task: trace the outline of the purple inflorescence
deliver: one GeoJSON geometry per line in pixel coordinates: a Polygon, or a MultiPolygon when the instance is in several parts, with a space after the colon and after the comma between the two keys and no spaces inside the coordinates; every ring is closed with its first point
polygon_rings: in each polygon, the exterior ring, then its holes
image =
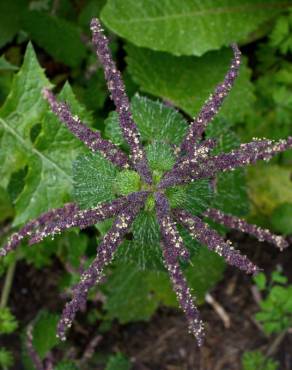
{"type": "MultiPolygon", "coordinates": [[[[66,329],[70,327],[78,311],[85,305],[89,289],[102,280],[105,267],[112,261],[115,251],[121,243],[126,233],[131,232],[131,226],[140,209],[146,204],[145,209],[155,200],[154,205],[161,235],[161,244],[165,266],[169,273],[178,301],[186,316],[190,332],[196,337],[198,344],[202,344],[204,335],[203,324],[180,266],[180,259],[187,261],[190,256],[177,227],[176,221],[188,231],[191,237],[221,256],[230,264],[252,275],[259,270],[247,257],[242,255],[228,242],[200,218],[191,214],[183,209],[171,209],[165,192],[166,188],[206,178],[210,180],[211,186],[215,187],[217,173],[232,170],[236,168],[254,163],[258,160],[268,160],[278,153],[292,147],[292,137],[277,142],[265,139],[256,139],[249,143],[244,144],[228,153],[212,155],[212,151],[216,146],[216,141],[212,139],[202,140],[202,135],[207,125],[217,113],[235,81],[240,65],[240,52],[236,45],[232,45],[234,56],[224,81],[218,85],[201,110],[198,116],[190,125],[188,132],[179,148],[173,147],[176,162],[171,170],[161,175],[159,183],[154,185],[145,153],[142,146],[138,129],[132,118],[129,102],[121,75],[112,59],[107,40],[97,19],[93,19],[91,25],[93,45],[104,69],[107,84],[118,113],[122,133],[130,148],[130,157],[114,144],[102,138],[100,134],[89,129],[77,116],[73,116],[67,104],[58,102],[52,92],[46,89],[42,92],[52,110],[74,135],[82,141],[94,152],[98,151],[107,159],[121,169],[128,168],[136,169],[142,180],[140,190],[125,196],[118,197],[110,202],[98,204],[93,208],[82,210],[74,203],[67,204],[62,208],[54,209],[31,221],[21,229],[10,237],[6,244],[0,251],[0,255],[4,256],[18,246],[24,238],[28,238],[30,244],[38,243],[46,237],[55,235],[72,227],[84,228],[109,218],[115,218],[112,228],[107,232],[97,250],[97,255],[89,267],[81,275],[80,282],[73,288],[71,301],[66,304],[58,325],[58,336],[64,341],[66,329]]],[[[243,220],[231,215],[227,215],[216,209],[207,209],[202,215],[220,224],[249,233],[257,238],[274,244],[281,249],[289,246],[284,238],[273,234],[269,231],[247,223],[243,220]]],[[[41,369],[43,365],[35,358],[35,367],[41,369]]],[[[31,356],[34,356],[31,345],[31,356]]]]}
{"type": "Polygon", "coordinates": [[[232,44],[232,48],[234,56],[231,62],[230,67],[225,77],[223,82],[216,87],[214,92],[205,103],[198,115],[190,125],[188,132],[181,145],[181,151],[188,153],[192,152],[193,148],[196,144],[198,140],[200,140],[204,131],[207,126],[218,112],[225,99],[232,88],[239,71],[240,64],[241,54],[236,44],[232,44]]]}
{"type": "Polygon", "coordinates": [[[184,245],[183,240],[178,231],[175,223],[172,219],[170,212],[170,209],[168,201],[166,197],[163,193],[155,193],[156,205],[156,209],[157,219],[159,224],[162,237],[164,239],[165,243],[173,246],[172,252],[176,257],[181,256],[184,260],[188,260],[190,256],[188,249],[184,245]]]}
{"type": "Polygon", "coordinates": [[[221,211],[217,209],[208,209],[202,214],[205,216],[220,224],[221,224],[229,228],[238,230],[242,232],[247,233],[256,237],[260,241],[265,241],[275,245],[282,250],[288,247],[288,242],[281,236],[272,234],[269,230],[261,228],[255,225],[249,224],[244,220],[235,216],[225,214],[221,211]]]}
{"type": "Polygon", "coordinates": [[[240,269],[248,273],[253,274],[257,273],[259,270],[247,257],[242,255],[237,251],[233,247],[230,241],[225,241],[215,230],[211,229],[209,225],[203,222],[199,217],[193,216],[189,213],[183,210],[176,209],[173,212],[178,221],[188,230],[192,238],[198,240],[202,244],[207,246],[208,248],[224,258],[229,265],[235,266],[240,269]]]}
{"type": "Polygon", "coordinates": [[[86,302],[88,291],[91,288],[101,280],[104,268],[110,263],[116,250],[122,241],[124,236],[130,229],[132,222],[144,203],[148,194],[147,192],[140,192],[133,195],[131,203],[128,203],[118,214],[111,229],[107,232],[97,250],[97,256],[91,264],[88,269],[83,272],[81,276],[80,281],[73,289],[73,297],[71,301],[66,304],[59,322],[57,330],[58,336],[61,340],[65,340],[65,330],[70,327],[77,312],[86,302]]]}
{"type": "Polygon", "coordinates": [[[152,178],[145,152],[142,146],[139,133],[136,125],[132,117],[129,100],[125,92],[125,87],[120,73],[117,69],[115,63],[112,58],[111,52],[108,44],[108,40],[104,34],[100,23],[98,19],[94,19],[91,21],[92,41],[97,55],[104,68],[104,72],[108,88],[111,94],[112,100],[114,101],[119,117],[120,126],[124,137],[130,148],[131,154],[131,159],[137,172],[139,173],[146,183],[151,184],[152,182],[152,178]]]}
{"type": "Polygon", "coordinates": [[[292,137],[289,137],[285,140],[281,140],[277,142],[272,140],[262,139],[256,139],[250,143],[241,144],[239,148],[227,153],[222,153],[216,156],[209,155],[208,148],[203,145],[198,149],[201,161],[198,161],[197,157],[190,156],[186,156],[174,165],[173,169],[166,174],[158,186],[162,189],[171,186],[178,185],[205,178],[211,179],[219,172],[223,172],[233,170],[236,168],[252,164],[259,160],[269,160],[277,154],[285,150],[292,148],[292,137]]]}
{"type": "Polygon", "coordinates": [[[128,158],[126,154],[122,151],[115,145],[109,141],[102,138],[99,132],[94,132],[83,123],[77,115],[73,115],[70,110],[67,104],[58,102],[52,92],[47,89],[43,89],[43,95],[48,102],[52,110],[60,120],[60,121],[64,123],[71,132],[94,152],[99,151],[103,156],[109,160],[114,164],[119,167],[124,168],[129,168],[130,166],[128,158]]]}
{"type": "Polygon", "coordinates": [[[4,246],[0,251],[0,256],[4,256],[11,251],[16,249],[16,247],[20,244],[23,239],[28,238],[33,238],[36,233],[39,233],[39,231],[51,224],[63,218],[69,217],[73,213],[79,208],[73,203],[69,203],[62,208],[54,209],[46,213],[42,214],[42,215],[26,224],[22,229],[12,235],[4,246]]]}

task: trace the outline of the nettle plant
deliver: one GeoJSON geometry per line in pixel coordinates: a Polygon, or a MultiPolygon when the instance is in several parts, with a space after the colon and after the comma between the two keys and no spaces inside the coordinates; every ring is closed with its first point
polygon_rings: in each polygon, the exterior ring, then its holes
{"type": "Polygon", "coordinates": [[[232,45],[233,59],[223,82],[219,84],[204,105],[196,118],[188,125],[178,113],[170,108],[162,109],[163,105],[155,104],[151,107],[144,104],[143,98],[135,98],[137,125],[133,119],[130,105],[121,76],[112,58],[108,43],[98,20],[94,18],[91,23],[92,41],[98,57],[103,66],[108,88],[116,108],[116,113],[111,115],[106,130],[112,141],[105,140],[100,133],[87,127],[65,102],[59,102],[49,89],[44,89],[43,94],[53,112],[66,127],[91,150],[91,154],[81,156],[73,163],[73,171],[76,202],[67,204],[62,208],[54,209],[29,222],[19,231],[12,235],[1,251],[2,256],[15,249],[27,237],[30,245],[38,243],[48,236],[53,236],[73,227],[85,228],[108,219],[115,219],[98,246],[96,256],[88,268],[83,271],[79,283],[72,288],[72,300],[66,304],[57,327],[57,336],[64,341],[66,329],[70,327],[77,312],[85,305],[89,290],[103,279],[105,267],[120,253],[135,255],[138,248],[143,255],[149,252],[139,240],[145,240],[157,251],[157,246],[161,247],[162,260],[169,274],[178,301],[186,316],[190,331],[196,338],[199,345],[203,343],[204,331],[203,324],[180,265],[189,262],[192,251],[188,246],[190,237],[222,256],[230,264],[250,274],[256,274],[259,269],[238,251],[203,219],[206,218],[224,226],[252,234],[261,241],[267,241],[282,249],[288,246],[284,238],[273,234],[269,231],[248,223],[239,218],[211,207],[216,191],[216,175],[254,163],[258,160],[268,160],[278,153],[292,147],[292,137],[276,142],[265,139],[256,139],[240,146],[227,153],[218,153],[216,139],[204,135],[207,125],[212,121],[232,87],[239,71],[241,53],[236,45],[232,45]],[[144,122],[142,112],[139,119],[139,108],[147,113],[147,108],[156,110],[157,121],[144,122]]]}

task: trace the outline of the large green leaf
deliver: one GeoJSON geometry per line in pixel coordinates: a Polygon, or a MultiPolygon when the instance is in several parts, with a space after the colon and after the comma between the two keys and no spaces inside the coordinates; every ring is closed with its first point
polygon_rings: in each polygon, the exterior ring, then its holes
{"type": "MultiPolygon", "coordinates": [[[[162,52],[156,52],[146,49],[136,47],[132,45],[128,44],[126,50],[128,55],[127,60],[129,71],[136,83],[139,84],[142,90],[159,97],[183,110],[187,113],[192,116],[197,113],[204,102],[213,91],[216,84],[222,81],[228,69],[231,58],[231,51],[227,49],[219,51],[210,52],[200,58],[196,57],[178,57],[162,52]]],[[[232,122],[240,121],[249,110],[254,99],[252,85],[250,81],[250,70],[243,64],[240,70],[240,74],[229,96],[226,100],[219,114],[227,118],[232,122]]]]}
{"type": "Polygon", "coordinates": [[[81,35],[78,29],[74,24],[69,22],[66,20],[40,12],[34,11],[29,11],[23,19],[23,26],[26,32],[30,35],[31,39],[44,49],[58,61],[63,62],[71,67],[75,67],[79,65],[86,54],[86,48],[84,44],[81,40],[81,35]]]}
{"type": "Polygon", "coordinates": [[[283,8],[287,8],[292,3],[282,0],[203,0],[158,0],[109,0],[102,12],[101,18],[109,28],[121,36],[139,46],[157,50],[167,51],[176,55],[202,55],[207,51],[229,45],[233,41],[244,41],[250,33],[256,31],[259,25],[280,12],[283,8]]]}
{"type": "Polygon", "coordinates": [[[1,0],[0,3],[0,47],[4,46],[8,42],[12,39],[19,30],[21,26],[21,19],[25,11],[28,3],[24,0],[1,0]]]}
{"type": "MultiPolygon", "coordinates": [[[[122,323],[141,320],[148,320],[156,310],[160,304],[172,307],[177,307],[176,297],[172,289],[168,274],[163,271],[140,270],[133,264],[128,264],[118,263],[102,288],[106,295],[106,302],[104,306],[107,312],[108,318],[116,318],[122,323]]],[[[192,262],[185,270],[186,277],[195,297],[198,299],[199,303],[203,303],[206,292],[214,286],[222,277],[225,266],[222,258],[204,247],[200,247],[192,258],[192,262]]]]}
{"type": "MultiPolygon", "coordinates": [[[[0,111],[0,159],[1,163],[0,174],[0,185],[7,187],[14,174],[24,169],[21,180],[23,183],[17,192],[15,201],[16,213],[15,224],[20,224],[50,208],[58,207],[68,200],[72,190],[72,178],[71,171],[72,161],[78,154],[84,151],[84,145],[74,138],[72,134],[57,119],[54,114],[49,111],[48,105],[44,100],[41,93],[42,89],[51,86],[42,69],[39,65],[32,46],[28,45],[23,64],[20,70],[15,76],[11,91],[0,111]]],[[[59,96],[69,103],[74,113],[78,114],[85,118],[90,118],[84,112],[83,108],[78,104],[69,86],[67,84],[59,96]]]]}

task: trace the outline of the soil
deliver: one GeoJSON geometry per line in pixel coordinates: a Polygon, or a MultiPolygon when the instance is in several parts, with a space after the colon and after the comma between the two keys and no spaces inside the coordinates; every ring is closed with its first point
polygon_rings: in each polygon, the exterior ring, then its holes
{"type": "MultiPolygon", "coordinates": [[[[258,310],[258,305],[251,278],[236,269],[227,267],[224,278],[210,293],[211,297],[224,309],[230,320],[230,327],[226,328],[222,319],[215,310],[213,306],[207,303],[200,307],[201,314],[206,326],[206,339],[204,344],[199,350],[192,336],[188,334],[185,320],[183,314],[179,311],[162,307],[149,322],[132,323],[127,325],[121,325],[114,323],[110,331],[98,336],[97,340],[98,344],[96,351],[105,354],[112,354],[118,351],[125,353],[131,360],[134,370],[241,370],[241,357],[245,351],[260,350],[266,353],[273,348],[277,336],[267,337],[254,319],[254,315],[258,310]]],[[[13,370],[19,370],[23,369],[21,362],[21,346],[19,336],[20,330],[35,316],[39,309],[44,308],[54,311],[61,310],[63,302],[57,287],[57,282],[62,270],[57,261],[53,265],[40,271],[22,262],[18,264],[9,303],[10,307],[22,326],[15,334],[2,338],[0,345],[4,345],[14,352],[16,360],[13,370]]],[[[280,265],[292,283],[292,276],[291,263],[292,257],[292,247],[280,253],[271,246],[265,243],[260,243],[245,235],[238,233],[232,233],[229,237],[239,249],[268,273],[280,265]]],[[[85,315],[79,315],[78,322],[74,325],[70,338],[72,345],[72,355],[80,356],[90,341],[97,333],[97,326],[91,326],[84,321],[85,315]]],[[[273,358],[280,362],[280,370],[292,370],[292,333],[288,332],[274,349],[273,358]]],[[[95,364],[82,367],[82,369],[105,369],[104,365],[95,364]]],[[[54,356],[59,357],[58,349],[54,356]]]]}

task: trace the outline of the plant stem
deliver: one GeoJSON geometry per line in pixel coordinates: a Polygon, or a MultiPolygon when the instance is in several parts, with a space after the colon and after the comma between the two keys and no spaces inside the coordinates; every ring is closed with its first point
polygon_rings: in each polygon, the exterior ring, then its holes
{"type": "Polygon", "coordinates": [[[9,266],[7,271],[3,288],[1,295],[0,308],[5,308],[7,304],[11,288],[14,276],[15,268],[16,268],[17,258],[15,258],[9,266]]]}

